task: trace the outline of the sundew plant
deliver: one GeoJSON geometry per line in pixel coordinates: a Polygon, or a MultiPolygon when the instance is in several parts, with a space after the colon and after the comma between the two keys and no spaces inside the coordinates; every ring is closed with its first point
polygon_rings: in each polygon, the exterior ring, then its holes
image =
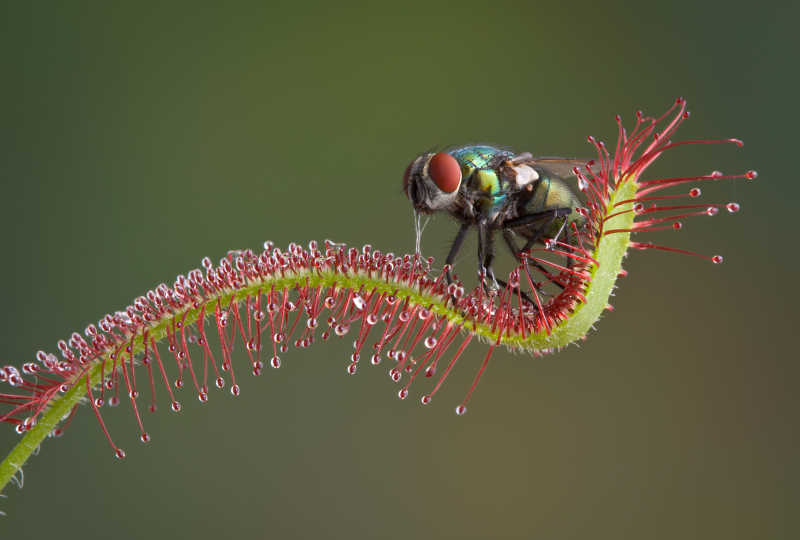
{"type": "Polygon", "coordinates": [[[13,482],[21,485],[22,466],[47,438],[61,436],[75,414],[94,414],[116,458],[125,458],[126,452],[116,444],[103,419],[103,408],[127,402],[138,426],[142,443],[151,442],[142,417],[164,403],[174,414],[181,411],[180,395],[190,394],[204,404],[212,391],[228,390],[236,397],[247,374],[259,376],[268,368],[277,369],[291,347],[306,347],[345,335],[354,341],[354,350],[344,364],[345,373],[355,374],[362,364],[385,367],[401,400],[410,396],[411,386],[420,387],[420,403],[430,404],[468,346],[480,341],[487,352],[461,402],[454,405],[456,414],[463,415],[482,374],[500,347],[533,355],[549,354],[585,337],[609,306],[609,299],[628,250],[662,250],[691,255],[719,264],[723,257],[695,253],[642,240],[642,232],[680,228],[685,218],[738,212],[738,203],[703,203],[699,184],[723,180],[756,178],[755,170],[727,176],[717,172],[685,177],[647,178],[647,168],[667,151],[679,145],[727,143],[743,146],[738,139],[672,141],[677,128],[689,117],[685,100],[679,98],[665,114],[656,119],[638,113],[629,132],[617,116],[618,136],[613,149],[589,136],[598,158],[574,172],[584,205],[578,210],[587,220],[565,237],[548,239],[544,247],[528,250],[503,287],[477,286],[470,291],[459,281],[447,282],[448,267],[434,272],[433,261],[416,254],[398,255],[366,246],[355,248],[328,241],[280,248],[266,241],[262,250],[232,250],[216,263],[207,257],[171,285],[160,284],[118,310],[57,343],[57,352],[38,351],[31,362],[0,367],[0,418],[20,435],[20,440],[0,464],[0,489],[13,482]],[[233,362],[233,351],[241,347],[246,353],[247,365],[233,362]]]}

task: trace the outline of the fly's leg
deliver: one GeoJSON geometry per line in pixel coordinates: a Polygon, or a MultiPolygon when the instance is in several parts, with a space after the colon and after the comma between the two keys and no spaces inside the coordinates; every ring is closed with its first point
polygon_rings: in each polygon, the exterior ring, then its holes
{"type": "MultiPolygon", "coordinates": [[[[449,267],[446,272],[446,278],[448,285],[453,283],[452,273],[451,271],[452,265],[462,245],[467,232],[470,226],[468,223],[463,223],[459,229],[448,254],[445,261],[445,265],[449,267]]],[[[457,299],[453,296],[453,303],[455,304],[457,299]]]]}
{"type": "MultiPolygon", "coordinates": [[[[553,222],[556,218],[563,217],[564,221],[561,228],[556,236],[556,240],[563,230],[566,225],[569,215],[573,209],[565,207],[563,208],[557,208],[531,214],[521,216],[505,223],[504,236],[507,245],[512,251],[514,255],[523,265],[526,272],[528,272],[528,265],[533,266],[546,276],[551,273],[539,263],[521,255],[528,251],[539,239],[544,232],[553,222]],[[527,240],[522,249],[518,250],[516,245],[510,235],[511,229],[527,225],[538,222],[539,221],[544,221],[527,240]]],[[[557,286],[564,290],[564,285],[554,281],[557,286]]]]}
{"type": "Polygon", "coordinates": [[[481,222],[478,226],[478,245],[479,275],[483,289],[488,292],[488,287],[486,282],[486,278],[490,279],[495,288],[499,287],[499,282],[496,278],[492,267],[492,263],[495,255],[494,250],[494,243],[493,232],[487,224],[481,222]]]}
{"type": "MultiPolygon", "coordinates": [[[[520,252],[515,243],[510,230],[504,229],[502,232],[505,242],[510,251],[517,261],[525,266],[530,265],[538,269],[538,270],[546,275],[549,273],[545,267],[536,261],[521,257],[520,252]]],[[[535,305],[535,304],[528,294],[520,290],[522,297],[526,299],[529,303],[535,305]]],[[[559,283],[555,282],[556,285],[563,289],[565,287],[559,283]]],[[[501,285],[506,286],[506,283],[499,280],[498,281],[501,285]]]]}
{"type": "Polygon", "coordinates": [[[564,223],[562,230],[568,219],[567,218],[572,211],[571,208],[563,207],[565,208],[557,208],[531,214],[524,215],[508,221],[504,223],[504,228],[509,229],[513,229],[539,221],[545,220],[528,239],[521,252],[526,252],[534,245],[549,226],[559,217],[564,217],[564,223]]]}

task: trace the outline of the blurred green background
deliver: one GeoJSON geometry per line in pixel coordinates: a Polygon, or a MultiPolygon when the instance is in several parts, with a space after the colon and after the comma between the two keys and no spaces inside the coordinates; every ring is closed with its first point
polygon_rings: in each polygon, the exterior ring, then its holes
{"type": "MultiPolygon", "coordinates": [[[[296,3],[217,7],[102,3],[5,2],[0,19],[1,97],[0,152],[4,363],[20,364],[147,290],[233,248],[329,238],[396,252],[413,251],[412,212],[399,187],[403,169],[416,154],[431,147],[486,141],[545,155],[592,156],[586,135],[615,141],[615,112],[630,122],[637,107],[658,115],[681,94],[695,114],[680,132],[681,138],[741,136],[746,145],[685,148],[670,153],[650,176],[759,169],[759,180],[704,186],[704,200],[742,203],[740,215],[686,221],[684,231],[657,240],[727,258],[722,266],[679,255],[634,252],[610,312],[584,344],[542,359],[497,352],[464,418],[453,414],[486,350],[474,345],[430,407],[399,399],[385,369],[366,366],[353,378],[345,375],[350,339],[289,352],[280,371],[242,380],[242,396],[214,392],[205,407],[187,393],[180,416],[162,409],[144,420],[154,442],[141,446],[129,407],[108,410],[107,421],[129,459],[116,461],[90,411],[83,409],[62,439],[47,442],[25,468],[25,488],[6,490],[0,534],[9,538],[532,538],[797,538],[798,468],[797,330],[796,171],[797,8],[762,2],[681,2],[553,4],[462,2],[445,9],[429,3],[376,7],[296,3]]],[[[427,229],[422,249],[442,261],[457,226],[441,217],[427,229]]],[[[473,238],[458,263],[472,271],[475,246],[473,238]]],[[[3,428],[0,447],[9,450],[18,437],[3,428]]]]}

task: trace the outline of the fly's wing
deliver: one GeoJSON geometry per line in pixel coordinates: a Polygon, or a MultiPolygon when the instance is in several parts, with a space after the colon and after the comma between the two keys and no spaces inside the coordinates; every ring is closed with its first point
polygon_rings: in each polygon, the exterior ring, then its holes
{"type": "MultiPolygon", "coordinates": [[[[553,179],[567,180],[576,176],[573,169],[577,168],[585,173],[589,160],[557,157],[534,157],[529,153],[523,153],[517,155],[501,164],[499,170],[504,177],[511,181],[511,185],[516,189],[525,189],[530,191],[535,182],[543,176],[553,179]]],[[[593,171],[599,171],[598,165],[592,165],[593,171]]]]}
{"type": "MultiPolygon", "coordinates": [[[[532,167],[536,170],[544,173],[549,176],[563,179],[567,179],[575,176],[573,169],[577,167],[582,172],[586,173],[586,167],[590,160],[556,157],[532,157],[527,159],[524,163],[532,167]]],[[[599,164],[593,163],[591,167],[593,171],[598,172],[600,169],[599,164]]]]}

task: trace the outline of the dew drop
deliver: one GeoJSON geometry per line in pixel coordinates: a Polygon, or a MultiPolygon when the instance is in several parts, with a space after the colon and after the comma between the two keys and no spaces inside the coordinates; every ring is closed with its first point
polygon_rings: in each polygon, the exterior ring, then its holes
{"type": "Polygon", "coordinates": [[[140,440],[142,443],[146,443],[150,442],[151,438],[149,434],[147,432],[143,432],[140,436],[140,440]]]}
{"type": "Polygon", "coordinates": [[[711,260],[715,264],[721,264],[723,261],[724,260],[722,256],[720,255],[714,255],[711,260]]]}
{"type": "Polygon", "coordinates": [[[370,361],[371,364],[376,366],[380,364],[381,362],[381,357],[377,354],[372,354],[370,361]]]}
{"type": "Polygon", "coordinates": [[[347,334],[349,330],[349,325],[345,325],[337,324],[334,329],[334,333],[335,332],[337,336],[341,337],[347,334]]]}
{"type": "Polygon", "coordinates": [[[741,206],[737,203],[733,202],[730,202],[726,204],[726,208],[729,212],[730,213],[735,213],[739,211],[741,206]]]}
{"type": "Polygon", "coordinates": [[[365,308],[366,304],[362,297],[361,296],[357,294],[353,296],[352,301],[354,305],[357,310],[361,311],[365,308]]]}
{"type": "Polygon", "coordinates": [[[402,376],[401,371],[396,368],[392,368],[389,372],[390,378],[395,382],[399,382],[402,376]]]}
{"type": "Polygon", "coordinates": [[[461,404],[455,408],[456,415],[462,416],[466,413],[467,409],[465,405],[461,404]]]}
{"type": "Polygon", "coordinates": [[[420,400],[423,405],[426,405],[430,403],[431,401],[431,397],[429,394],[425,394],[427,395],[422,396],[421,400],[420,400]]]}
{"type": "Polygon", "coordinates": [[[115,452],[115,454],[116,458],[120,459],[124,459],[126,457],[126,453],[121,448],[117,448],[115,452]]]}
{"type": "Polygon", "coordinates": [[[434,375],[436,371],[434,367],[430,366],[426,368],[425,372],[425,376],[429,378],[433,376],[434,375]]]}
{"type": "Polygon", "coordinates": [[[278,350],[282,353],[286,353],[288,350],[288,346],[286,343],[282,343],[279,348],[278,350]]]}
{"type": "Polygon", "coordinates": [[[359,354],[354,352],[354,353],[351,354],[351,362],[356,363],[360,360],[360,356],[359,354]]]}
{"type": "Polygon", "coordinates": [[[714,207],[708,207],[705,212],[708,216],[712,216],[712,217],[718,214],[718,208],[714,207]]]}
{"type": "Polygon", "coordinates": [[[376,324],[378,320],[378,316],[373,313],[369,313],[371,314],[367,315],[366,320],[367,324],[371,326],[376,324]]]}
{"type": "Polygon", "coordinates": [[[178,412],[181,410],[181,406],[180,402],[176,401],[172,401],[171,406],[170,406],[172,411],[177,413],[178,412]]]}
{"type": "Polygon", "coordinates": [[[202,391],[199,395],[198,393],[198,399],[201,403],[205,403],[208,401],[208,397],[207,393],[203,392],[202,391]]]}
{"type": "Polygon", "coordinates": [[[348,374],[352,375],[356,373],[357,369],[357,364],[353,363],[352,363],[348,365],[346,370],[348,374]]]}
{"type": "Polygon", "coordinates": [[[682,229],[682,225],[683,226],[681,222],[675,222],[671,225],[674,230],[678,230],[682,229]]]}
{"type": "Polygon", "coordinates": [[[95,398],[94,403],[96,407],[102,407],[104,403],[103,399],[98,397],[99,398],[95,398]]]}
{"type": "Polygon", "coordinates": [[[398,392],[398,395],[399,399],[404,400],[408,395],[408,391],[405,387],[398,392]]]}
{"type": "Polygon", "coordinates": [[[276,369],[280,368],[281,364],[281,359],[277,356],[273,356],[270,361],[270,364],[272,368],[276,369]]]}
{"type": "Polygon", "coordinates": [[[307,328],[312,329],[316,328],[318,324],[318,323],[317,319],[312,317],[308,319],[306,324],[307,328]]]}
{"type": "Polygon", "coordinates": [[[176,379],[174,382],[174,384],[175,388],[179,390],[183,388],[184,384],[183,380],[181,379],[176,379]]]}
{"type": "Polygon", "coordinates": [[[215,381],[215,383],[216,387],[220,389],[224,387],[225,382],[223,378],[221,377],[217,377],[215,381]]]}
{"type": "Polygon", "coordinates": [[[689,192],[689,196],[693,198],[695,198],[699,197],[702,193],[701,189],[699,188],[692,188],[689,192]]]}
{"type": "Polygon", "coordinates": [[[757,171],[753,170],[750,170],[745,173],[745,177],[750,180],[756,179],[758,175],[757,171]]]}
{"type": "Polygon", "coordinates": [[[230,391],[233,396],[239,396],[240,392],[240,388],[238,384],[234,384],[233,386],[232,384],[230,391]]]}

